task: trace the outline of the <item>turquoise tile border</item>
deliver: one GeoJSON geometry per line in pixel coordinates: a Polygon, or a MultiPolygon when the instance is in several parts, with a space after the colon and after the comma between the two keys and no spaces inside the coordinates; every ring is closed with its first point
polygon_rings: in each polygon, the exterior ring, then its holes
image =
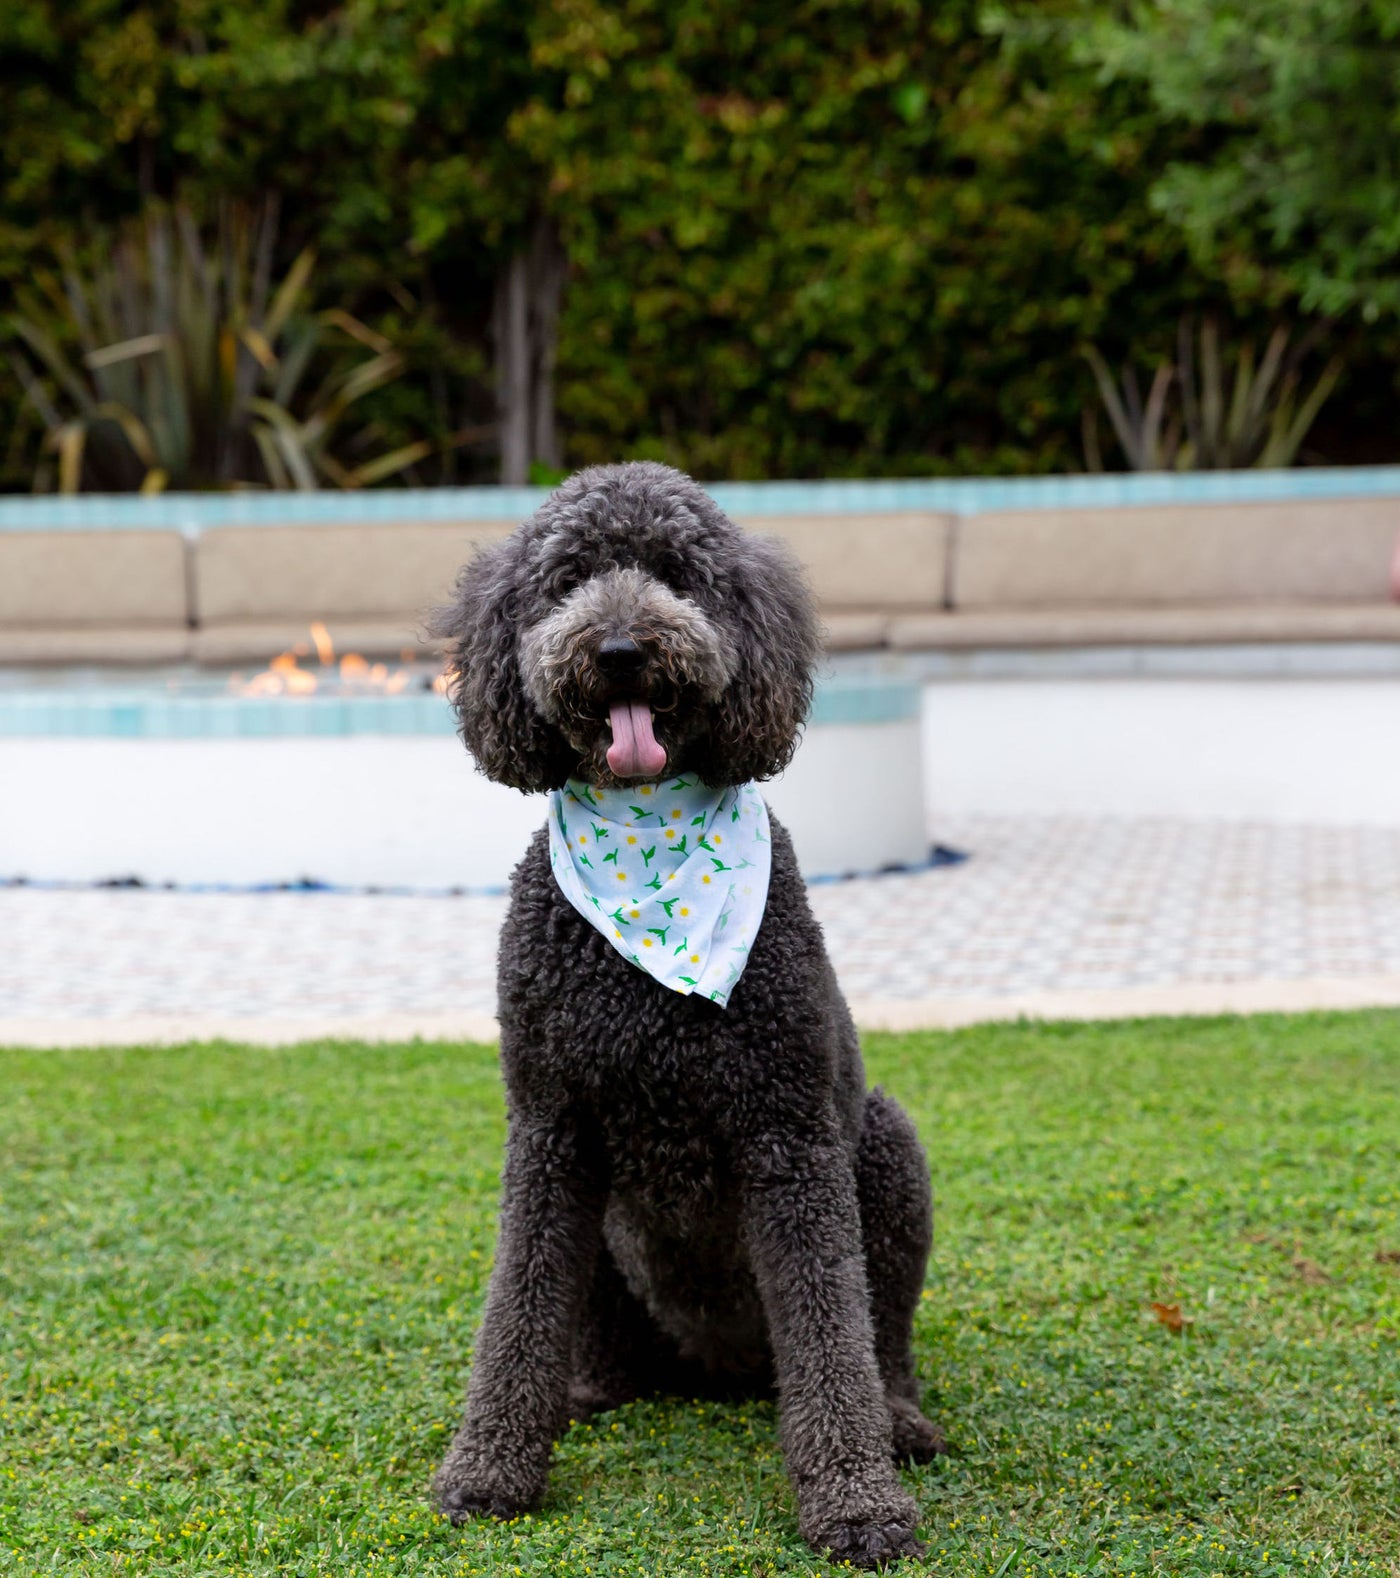
{"type": "MultiPolygon", "coordinates": [[[[707,489],[726,510],[737,516],[931,509],[966,514],[1005,509],[1094,508],[1153,503],[1186,504],[1400,496],[1400,466],[1187,473],[1147,473],[971,479],[797,481],[712,484],[707,489]]],[[[0,530],[178,529],[192,535],[210,526],[372,522],[408,519],[441,520],[525,519],[548,494],[544,489],[483,487],[466,489],[382,490],[354,493],[308,492],[141,496],[0,496],[0,530]]]]}
{"type": "Polygon", "coordinates": [[[453,725],[445,700],[435,694],[368,697],[255,698],[109,690],[105,685],[38,692],[0,694],[0,738],[86,738],[164,740],[240,740],[277,738],[340,737],[369,734],[412,735],[451,734],[453,725]]]}
{"type": "Polygon", "coordinates": [[[836,680],[817,687],[808,723],[813,725],[893,723],[918,718],[921,709],[922,689],[918,683],[909,681],[866,681],[836,680]]]}
{"type": "MultiPolygon", "coordinates": [[[[413,736],[451,735],[454,725],[445,699],[430,693],[389,696],[315,696],[299,698],[258,698],[118,688],[99,683],[38,691],[0,693],[0,739],[59,739],[226,740],[330,738],[370,735],[413,736]]],[[[921,688],[914,682],[834,682],[818,689],[810,720],[813,725],[895,723],[918,715],[921,688]]]]}

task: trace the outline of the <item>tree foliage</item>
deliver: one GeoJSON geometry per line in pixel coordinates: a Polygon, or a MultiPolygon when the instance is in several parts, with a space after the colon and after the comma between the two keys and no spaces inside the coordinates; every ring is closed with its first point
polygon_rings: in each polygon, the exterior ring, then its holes
{"type": "Polygon", "coordinates": [[[1110,88],[1111,113],[1065,76],[1063,51],[1016,59],[978,28],[976,5],[955,0],[936,8],[894,0],[759,0],[718,7],[703,0],[571,0],[535,38],[536,58],[565,77],[561,102],[534,101],[515,121],[521,140],[550,171],[577,266],[561,351],[565,427],[579,456],[598,459],[627,444],[714,475],[812,474],[838,462],[847,471],[1015,470],[1066,464],[1086,383],[1075,349],[1081,338],[1100,336],[1130,300],[1171,327],[1180,298],[1180,242],[1142,198],[1161,152],[1129,89],[1110,88]]]}
{"type": "MultiPolygon", "coordinates": [[[[101,249],[106,231],[155,195],[211,212],[218,201],[281,194],[286,257],[314,243],[320,282],[405,354],[408,374],[365,400],[386,449],[431,436],[435,461],[404,473],[410,482],[492,477],[492,450],[446,442],[479,431],[493,416],[490,327],[496,285],[543,218],[558,232],[570,259],[555,373],[566,462],[656,455],[706,476],[1045,470],[1078,465],[1081,409],[1096,396],[1080,347],[1092,341],[1113,361],[1168,355],[1183,311],[1214,311],[1251,334],[1298,295],[1336,307],[1337,298],[1301,279],[1321,221],[1270,219],[1270,182],[1249,167],[1253,197],[1225,196],[1213,150],[1243,165],[1266,107],[1284,168],[1306,141],[1284,142],[1284,114],[1324,69],[1296,58],[1239,126],[1202,113],[1244,47],[1236,33],[1209,34],[1194,87],[1195,42],[1166,66],[1137,46],[1200,12],[1347,12],[1348,0],[1176,0],[1126,9],[1123,0],[944,0],[412,0],[12,0],[0,10],[0,299],[55,243],[101,249]]],[[[1344,266],[1341,228],[1326,277],[1344,283],[1383,275],[1385,235],[1344,266]]],[[[1380,28],[1384,0],[1350,0],[1380,28]]],[[[4,482],[24,485],[14,438],[4,482]]],[[[1314,188],[1340,180],[1340,166],[1307,175],[1314,188]]]]}
{"type": "Polygon", "coordinates": [[[1198,265],[1249,288],[1296,296],[1304,309],[1338,313],[1357,307],[1371,321],[1400,309],[1400,8],[1391,0],[1135,0],[1123,15],[1088,7],[1073,51],[1079,60],[1097,65],[1105,79],[1142,83],[1161,117],[1196,133],[1184,155],[1174,159],[1151,189],[1154,205],[1184,232],[1198,265]]]}

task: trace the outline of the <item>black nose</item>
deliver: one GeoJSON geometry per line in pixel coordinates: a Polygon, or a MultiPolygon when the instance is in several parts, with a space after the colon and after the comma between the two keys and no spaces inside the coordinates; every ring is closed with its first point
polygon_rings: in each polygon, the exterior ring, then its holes
{"type": "Polygon", "coordinates": [[[629,636],[619,635],[605,638],[599,645],[598,653],[601,666],[607,671],[614,674],[625,674],[633,672],[641,666],[644,655],[640,646],[629,636]]]}

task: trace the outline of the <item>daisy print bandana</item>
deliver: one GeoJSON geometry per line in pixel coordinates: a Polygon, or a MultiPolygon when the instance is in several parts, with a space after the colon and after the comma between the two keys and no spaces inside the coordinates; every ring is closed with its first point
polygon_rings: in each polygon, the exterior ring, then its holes
{"type": "Polygon", "coordinates": [[[621,954],[664,986],[684,995],[699,993],[724,1007],[744,967],[763,916],[772,866],[768,809],[754,783],[715,789],[684,773],[672,779],[603,790],[575,780],[550,793],[549,835],[552,872],[564,896],[621,954]]]}

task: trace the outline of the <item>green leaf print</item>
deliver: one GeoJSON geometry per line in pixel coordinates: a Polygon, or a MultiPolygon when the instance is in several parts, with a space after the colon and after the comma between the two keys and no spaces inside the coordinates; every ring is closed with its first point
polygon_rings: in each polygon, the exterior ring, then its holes
{"type": "Polygon", "coordinates": [[[625,791],[597,789],[573,780],[551,796],[550,859],[557,883],[570,901],[628,961],[652,977],[657,989],[702,995],[723,1007],[747,957],[763,912],[762,889],[770,863],[765,809],[753,784],[714,790],[686,773],[661,785],[634,785],[638,803],[624,805],[625,791]],[[623,871],[622,853],[642,857],[641,877],[630,859],[623,871]],[[704,939],[698,946],[680,932],[689,925],[704,939]],[[727,813],[732,829],[727,838],[718,833],[727,813]],[[728,880],[740,872],[753,872],[738,882],[728,880]],[[710,990],[717,977],[724,983],[710,990]]]}

